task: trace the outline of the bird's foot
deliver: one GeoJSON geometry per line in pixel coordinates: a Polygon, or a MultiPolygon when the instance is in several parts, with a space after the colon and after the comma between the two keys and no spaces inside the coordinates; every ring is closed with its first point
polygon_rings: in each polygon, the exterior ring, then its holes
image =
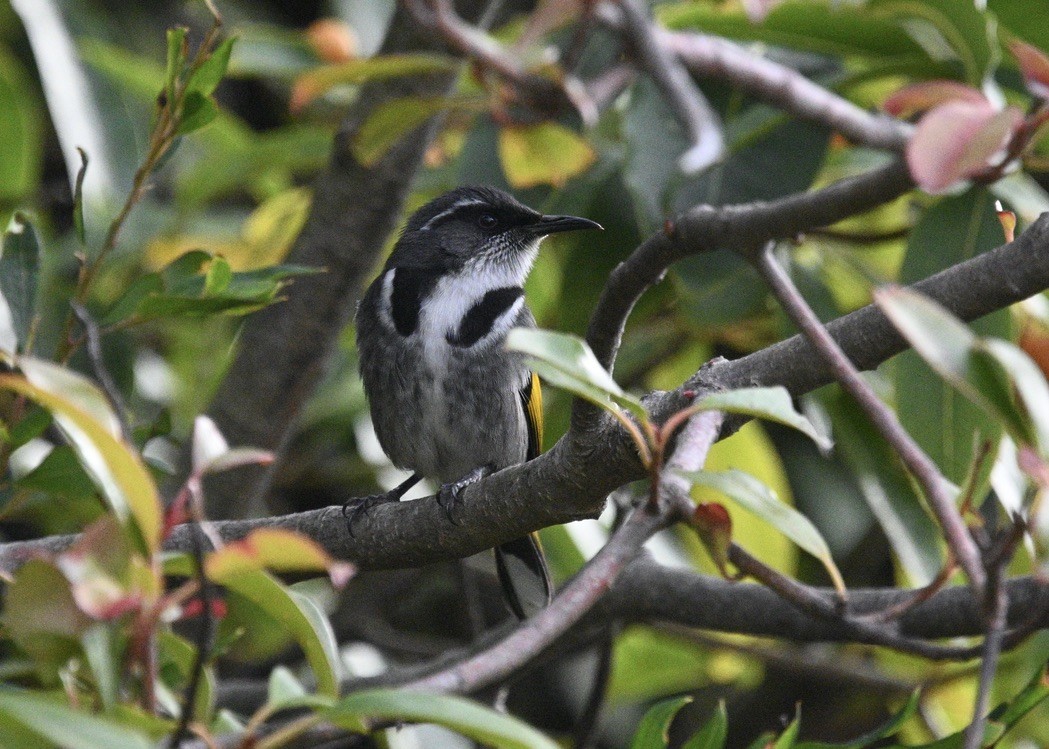
{"type": "Polygon", "coordinates": [[[399,501],[408,490],[422,479],[420,474],[414,474],[393,489],[385,493],[349,499],[342,505],[342,513],[346,521],[348,531],[351,537],[355,535],[353,529],[355,523],[373,507],[379,505],[399,501]]]}
{"type": "Polygon", "coordinates": [[[444,509],[449,520],[455,525],[461,525],[456,516],[456,511],[460,502],[461,492],[467,487],[493,472],[492,468],[488,466],[483,466],[473,470],[468,474],[459,480],[442,485],[437,495],[438,504],[444,509]]]}
{"type": "Polygon", "coordinates": [[[395,495],[393,491],[386,493],[353,498],[346,501],[342,507],[342,513],[347,525],[350,536],[354,536],[354,524],[374,507],[381,504],[399,501],[400,497],[395,495]]]}

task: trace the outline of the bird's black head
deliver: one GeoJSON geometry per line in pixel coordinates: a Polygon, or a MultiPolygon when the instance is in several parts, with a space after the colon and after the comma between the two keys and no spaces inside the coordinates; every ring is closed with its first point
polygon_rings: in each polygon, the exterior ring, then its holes
{"type": "Polygon", "coordinates": [[[490,187],[471,186],[457,188],[427,203],[411,216],[386,267],[420,267],[452,272],[475,269],[479,271],[505,265],[511,267],[522,266],[525,274],[531,265],[540,240],[550,233],[589,228],[602,228],[593,221],[569,216],[546,216],[524,205],[505,192],[490,187]]]}

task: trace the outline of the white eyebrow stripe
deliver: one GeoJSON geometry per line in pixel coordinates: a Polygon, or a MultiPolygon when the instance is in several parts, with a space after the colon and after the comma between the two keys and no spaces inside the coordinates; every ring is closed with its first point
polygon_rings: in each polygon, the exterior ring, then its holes
{"type": "Polygon", "coordinates": [[[419,231],[429,230],[432,224],[445,217],[457,211],[462,208],[475,205],[483,205],[486,203],[482,200],[466,198],[456,202],[451,206],[427,221],[424,225],[420,227],[419,231]]]}

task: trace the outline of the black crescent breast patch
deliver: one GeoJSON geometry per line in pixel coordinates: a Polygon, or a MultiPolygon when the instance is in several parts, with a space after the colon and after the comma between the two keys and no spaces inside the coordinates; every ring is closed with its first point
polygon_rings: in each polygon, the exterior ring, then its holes
{"type": "Polygon", "coordinates": [[[468,310],[459,326],[458,330],[447,334],[446,339],[450,344],[461,347],[468,347],[475,344],[490,332],[496,320],[512,306],[525,293],[520,286],[496,288],[487,292],[481,300],[476,303],[468,310]]]}

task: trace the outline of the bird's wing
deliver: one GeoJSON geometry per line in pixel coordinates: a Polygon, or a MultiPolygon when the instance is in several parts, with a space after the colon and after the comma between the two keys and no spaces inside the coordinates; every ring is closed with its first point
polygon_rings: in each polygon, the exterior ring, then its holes
{"type": "Polygon", "coordinates": [[[541,386],[538,375],[533,372],[520,392],[524,411],[528,434],[528,443],[526,460],[531,460],[538,456],[542,449],[544,428],[541,386]]]}
{"type": "MultiPolygon", "coordinates": [[[[533,532],[527,536],[503,544],[496,548],[497,571],[506,600],[518,618],[524,619],[546,606],[552,598],[553,589],[538,533],[533,532]]],[[[527,461],[537,457],[542,449],[543,427],[542,397],[539,378],[535,373],[531,373],[520,393],[528,434],[527,461]]]]}

